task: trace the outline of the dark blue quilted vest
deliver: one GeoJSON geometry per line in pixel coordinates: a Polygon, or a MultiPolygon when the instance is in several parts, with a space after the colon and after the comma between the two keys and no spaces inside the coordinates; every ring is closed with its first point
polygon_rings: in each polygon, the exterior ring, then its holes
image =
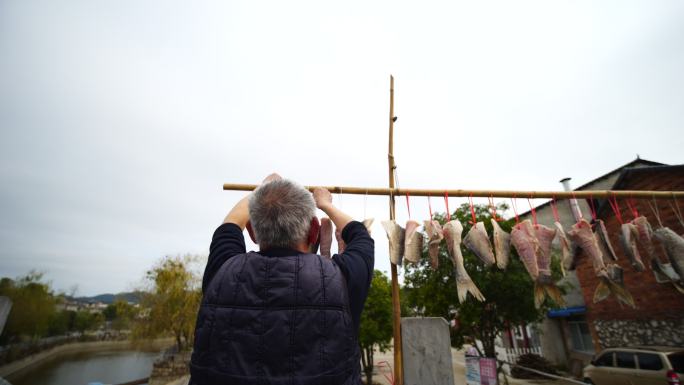
{"type": "Polygon", "coordinates": [[[206,289],[198,317],[191,366],[191,384],[199,384],[348,385],[360,384],[360,352],[350,312],[345,277],[331,260],[314,254],[272,257],[251,252],[231,257],[221,268],[206,289]]]}

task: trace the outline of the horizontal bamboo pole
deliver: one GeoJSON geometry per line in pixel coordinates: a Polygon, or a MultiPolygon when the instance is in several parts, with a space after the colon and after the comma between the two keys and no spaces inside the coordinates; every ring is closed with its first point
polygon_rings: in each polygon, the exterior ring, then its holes
{"type": "MultiPolygon", "coordinates": [[[[593,190],[571,191],[518,191],[496,190],[463,190],[459,189],[441,190],[436,189],[374,188],[331,186],[304,186],[311,191],[318,187],[325,188],[332,193],[365,195],[400,196],[408,194],[412,196],[442,196],[446,193],[450,197],[470,197],[523,198],[554,198],[558,199],[569,198],[604,198],[614,196],[618,198],[662,198],[684,198],[684,191],[665,191],[593,190]]],[[[223,190],[244,191],[252,191],[259,185],[247,184],[231,184],[227,183],[223,185],[223,190]]]]}

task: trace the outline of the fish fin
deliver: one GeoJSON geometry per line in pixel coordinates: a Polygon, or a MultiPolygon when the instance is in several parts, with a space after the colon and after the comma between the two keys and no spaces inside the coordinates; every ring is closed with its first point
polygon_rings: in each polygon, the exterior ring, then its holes
{"type": "Polygon", "coordinates": [[[610,289],[607,283],[606,284],[607,279],[603,278],[599,280],[599,283],[594,293],[593,300],[594,304],[604,300],[605,299],[610,295],[610,289]]]}
{"type": "Polygon", "coordinates": [[[557,305],[561,307],[565,307],[565,302],[562,296],[562,294],[559,288],[554,284],[549,284],[551,285],[545,285],[544,288],[545,291],[547,296],[553,300],[557,305]]]}
{"type": "Polygon", "coordinates": [[[565,306],[565,302],[563,298],[560,290],[555,284],[551,283],[543,283],[535,282],[534,291],[535,307],[540,308],[544,301],[545,297],[548,297],[555,302],[558,306],[563,307],[565,306]]]}
{"type": "Polygon", "coordinates": [[[542,284],[536,283],[535,282],[534,291],[534,298],[535,306],[538,310],[541,306],[544,301],[545,295],[544,289],[542,284]]]}
{"type": "Polygon", "coordinates": [[[459,299],[459,303],[464,303],[466,299],[468,291],[479,301],[484,303],[485,297],[481,293],[472,280],[465,280],[461,282],[457,280],[457,290],[459,299]]]}
{"type": "Polygon", "coordinates": [[[633,308],[636,308],[635,302],[631,294],[622,286],[606,278],[602,278],[599,283],[595,292],[594,297],[594,303],[601,301],[608,297],[610,294],[614,294],[617,300],[633,308]]]}

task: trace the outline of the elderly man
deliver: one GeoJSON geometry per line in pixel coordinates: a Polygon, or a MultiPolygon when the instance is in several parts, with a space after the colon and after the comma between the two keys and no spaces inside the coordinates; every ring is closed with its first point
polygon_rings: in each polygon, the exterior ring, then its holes
{"type": "Polygon", "coordinates": [[[318,189],[312,194],[299,185],[273,174],[265,179],[263,184],[236,204],[214,234],[202,285],[204,294],[196,325],[194,350],[192,355],[190,384],[242,384],[361,385],[358,334],[360,318],[373,275],[374,261],[374,243],[364,226],[333,206],[330,191],[318,189]],[[330,259],[308,252],[318,237],[317,207],[326,213],[341,232],[347,247],[330,259]],[[243,231],[249,221],[260,251],[246,253],[243,231]]]}

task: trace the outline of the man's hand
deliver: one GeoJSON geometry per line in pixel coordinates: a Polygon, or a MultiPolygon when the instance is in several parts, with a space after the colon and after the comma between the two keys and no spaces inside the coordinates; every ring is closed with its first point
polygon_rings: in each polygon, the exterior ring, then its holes
{"type": "Polygon", "coordinates": [[[332,194],[326,189],[318,187],[313,192],[313,196],[317,207],[326,213],[333,222],[338,230],[342,231],[347,224],[353,219],[332,205],[332,194]]]}
{"type": "Polygon", "coordinates": [[[313,195],[317,208],[321,209],[321,210],[325,211],[332,206],[332,196],[330,192],[326,189],[318,187],[313,191],[313,195]]]}

